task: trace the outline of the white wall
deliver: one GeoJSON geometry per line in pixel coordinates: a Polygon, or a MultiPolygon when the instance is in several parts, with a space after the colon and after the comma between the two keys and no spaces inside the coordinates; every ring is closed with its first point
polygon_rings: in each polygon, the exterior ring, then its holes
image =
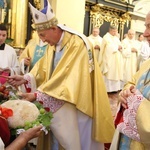
{"type": "Polygon", "coordinates": [[[133,18],[131,22],[131,28],[138,32],[142,32],[140,33],[144,32],[145,28],[145,24],[144,26],[145,22],[143,19],[137,18],[138,19],[134,18],[133,18]]]}
{"type": "Polygon", "coordinates": [[[136,35],[136,39],[138,35],[138,33],[143,33],[145,30],[145,24],[144,26],[145,22],[145,19],[146,15],[148,12],[149,10],[150,12],[150,0],[139,0],[141,1],[134,2],[135,8],[134,6],[134,11],[131,13],[132,15],[131,28],[135,30],[137,34],[136,35]]]}
{"type": "Polygon", "coordinates": [[[59,23],[61,24],[65,24],[70,27],[78,31],[79,32],[83,33],[84,22],[85,8],[85,0],[50,0],[51,4],[53,8],[59,23]]]}

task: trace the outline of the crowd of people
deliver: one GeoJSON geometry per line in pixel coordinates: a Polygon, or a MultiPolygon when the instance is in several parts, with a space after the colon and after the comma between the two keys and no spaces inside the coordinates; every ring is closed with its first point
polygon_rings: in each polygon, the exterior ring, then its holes
{"type": "Polygon", "coordinates": [[[88,38],[92,44],[94,49],[95,54],[97,58],[105,83],[106,87],[108,93],[117,92],[121,90],[126,82],[130,80],[131,80],[132,76],[138,71],[142,63],[150,57],[150,48],[148,43],[145,38],[144,39],[143,33],[139,34],[137,40],[135,36],[135,32],[133,29],[129,29],[124,39],[120,40],[120,35],[119,35],[117,27],[115,26],[110,25],[109,30],[103,37],[100,37],[100,30],[98,27],[94,27],[92,31],[92,33],[88,38]]]}
{"type": "MultiPolygon", "coordinates": [[[[139,35],[138,41],[135,38],[135,31],[130,28],[124,40],[120,41],[117,27],[110,25],[109,30],[103,37],[100,37],[100,29],[97,27],[93,27],[92,34],[87,37],[69,28],[65,25],[58,24],[58,20],[52,10],[50,3],[47,0],[47,6],[41,11],[36,9],[30,3],[30,8],[37,36],[29,41],[18,60],[15,50],[5,43],[7,36],[7,29],[5,25],[0,24],[0,58],[0,81],[2,85],[6,82],[15,87],[20,87],[22,91],[21,97],[25,100],[32,102],[36,101],[42,104],[45,109],[53,113],[53,118],[50,126],[51,130],[51,145],[46,144],[41,147],[41,145],[36,145],[38,150],[48,149],[57,150],[61,147],[66,150],[105,150],[105,143],[112,143],[111,148],[113,150],[122,149],[126,146],[132,150],[131,146],[139,146],[143,148],[149,148],[149,142],[144,138],[149,136],[146,129],[144,129],[134,121],[136,127],[141,129],[136,132],[138,136],[134,136],[123,131],[126,128],[123,117],[126,118],[126,116],[121,116],[129,109],[134,109],[129,107],[129,103],[137,105],[137,100],[140,96],[140,101],[137,108],[141,106],[142,108],[148,106],[149,94],[148,90],[149,86],[149,61],[145,61],[150,57],[150,26],[150,12],[146,18],[146,29],[144,33],[139,35]],[[120,91],[120,101],[119,110],[114,121],[111,111],[108,94],[120,91]],[[116,132],[118,137],[119,142],[116,143],[116,132]],[[145,36],[148,42],[144,41],[145,36]],[[130,81],[125,87],[124,84],[130,81]],[[3,76],[8,76],[7,80],[3,76]],[[121,141],[126,141],[125,144],[121,141]]],[[[26,131],[18,137],[11,143],[5,143],[3,137],[4,133],[0,132],[0,149],[14,149],[21,150],[31,138],[38,137],[41,133],[41,125],[26,131]]],[[[139,121],[144,113],[140,112],[140,114],[135,113],[134,118],[139,116],[139,121]]],[[[1,122],[6,122],[0,115],[1,122]]],[[[5,126],[0,125],[0,130],[5,126]]],[[[133,129],[132,125],[130,128],[133,129]]]]}
{"type": "Polygon", "coordinates": [[[111,26],[110,25],[109,30],[103,37],[102,43],[101,45],[101,49],[98,60],[99,66],[103,75],[107,91],[108,92],[113,92],[118,91],[122,89],[123,73],[123,60],[121,54],[123,48],[122,47],[121,43],[119,39],[116,35],[118,32],[117,27],[111,26]]]}
{"type": "MultiPolygon", "coordinates": [[[[120,93],[119,102],[120,100],[120,108],[116,117],[116,130],[112,144],[111,149],[112,150],[120,149],[121,150],[127,149],[129,150],[136,149],[143,150],[150,149],[149,136],[150,136],[149,131],[149,117],[148,119],[149,113],[149,108],[150,102],[149,104],[150,96],[149,90],[150,84],[150,69],[149,67],[150,63],[150,59],[149,59],[143,63],[140,68],[135,74],[130,81],[127,82],[124,88],[120,93]]],[[[145,26],[146,28],[144,33],[143,36],[146,37],[148,43],[150,44],[150,12],[148,12],[148,13],[145,20],[145,26]]]]}
{"type": "Polygon", "coordinates": [[[117,38],[117,34],[118,32],[117,27],[111,26],[110,26],[109,30],[103,37],[103,39],[100,46],[101,46],[101,50],[99,54],[98,62],[102,73],[104,78],[105,83],[107,90],[108,93],[121,91],[124,85],[127,81],[131,80],[132,76],[137,72],[140,67],[142,63],[150,57],[150,50],[148,42],[144,39],[143,34],[140,34],[138,39],[135,38],[135,31],[131,29],[128,30],[128,32],[123,40],[121,40],[117,38]]]}

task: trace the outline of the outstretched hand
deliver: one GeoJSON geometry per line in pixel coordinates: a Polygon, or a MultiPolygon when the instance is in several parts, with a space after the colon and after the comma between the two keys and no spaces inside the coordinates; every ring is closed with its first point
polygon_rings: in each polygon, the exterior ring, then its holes
{"type": "Polygon", "coordinates": [[[26,81],[23,77],[24,76],[18,75],[12,75],[14,76],[9,76],[7,80],[7,82],[11,85],[15,87],[19,86],[27,82],[26,81]]]}
{"type": "Polygon", "coordinates": [[[136,93],[136,88],[133,86],[132,86],[128,89],[124,90],[120,92],[119,96],[119,100],[124,108],[127,108],[127,98],[132,95],[136,93]]]}

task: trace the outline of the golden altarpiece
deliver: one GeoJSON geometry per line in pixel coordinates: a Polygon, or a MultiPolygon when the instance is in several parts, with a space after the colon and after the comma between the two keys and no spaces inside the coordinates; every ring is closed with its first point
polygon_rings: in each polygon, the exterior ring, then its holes
{"type": "MultiPolygon", "coordinates": [[[[8,41],[10,45],[17,49],[18,48],[24,48],[26,44],[28,34],[29,34],[28,32],[32,31],[31,28],[31,17],[28,5],[29,1],[30,2],[39,9],[44,5],[44,0],[0,0],[0,23],[4,23],[7,25],[8,29],[8,41]]],[[[30,35],[32,34],[31,32],[30,35]]]]}
{"type": "MultiPolygon", "coordinates": [[[[29,39],[31,38],[32,30],[31,23],[32,25],[32,17],[31,17],[28,5],[29,2],[34,5],[38,9],[40,9],[44,7],[44,1],[47,1],[45,0],[0,0],[0,23],[4,23],[7,24],[9,30],[8,33],[8,38],[11,42],[10,44],[17,49],[18,48],[24,48],[29,39]]],[[[122,0],[86,0],[86,2],[85,13],[90,11],[88,18],[85,17],[84,34],[88,35],[90,31],[92,26],[105,27],[104,23],[107,22],[114,25],[118,26],[119,31],[122,37],[124,33],[124,28],[125,26],[129,26],[130,19],[129,9],[130,11],[134,8],[133,7],[129,2],[130,1],[122,0]],[[87,22],[87,20],[88,19],[91,21],[87,22]]],[[[51,2],[54,0],[48,0],[51,2]]],[[[103,29],[106,30],[106,28],[103,29]]]]}
{"type": "Polygon", "coordinates": [[[84,18],[86,18],[84,28],[84,34],[88,35],[91,31],[93,26],[99,27],[102,33],[101,37],[102,36],[108,31],[108,26],[111,25],[118,27],[118,31],[120,35],[120,39],[123,39],[123,35],[126,33],[125,28],[130,28],[130,24],[131,18],[130,12],[132,12],[134,7],[131,3],[131,1],[125,0],[95,0],[97,1],[91,0],[87,0],[86,3],[85,9],[87,16],[84,18]],[[87,22],[88,18],[89,19],[88,24],[88,26],[86,26],[87,22]],[[88,29],[88,33],[87,31],[88,29]]]}

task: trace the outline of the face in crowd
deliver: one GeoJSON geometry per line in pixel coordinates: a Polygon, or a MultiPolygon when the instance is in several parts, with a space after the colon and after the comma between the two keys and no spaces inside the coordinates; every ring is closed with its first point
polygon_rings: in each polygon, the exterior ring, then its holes
{"type": "Polygon", "coordinates": [[[92,35],[95,37],[97,37],[99,34],[100,33],[99,28],[95,27],[94,29],[93,27],[92,35]]]}
{"type": "Polygon", "coordinates": [[[3,30],[0,30],[0,44],[1,46],[4,42],[5,44],[5,41],[7,37],[7,31],[3,30]]]}
{"type": "Polygon", "coordinates": [[[135,34],[135,30],[134,32],[131,28],[128,32],[128,37],[130,40],[134,39],[135,34]]]}
{"type": "Polygon", "coordinates": [[[116,36],[118,32],[118,30],[116,29],[110,29],[109,32],[112,36],[116,36]]]}
{"type": "Polygon", "coordinates": [[[47,42],[48,43],[52,46],[56,45],[58,42],[61,36],[61,30],[57,27],[53,26],[55,27],[51,27],[51,28],[39,31],[38,30],[38,34],[40,38],[43,42],[47,42]]]}
{"type": "Polygon", "coordinates": [[[146,37],[146,38],[150,45],[150,12],[149,12],[146,17],[145,22],[145,26],[146,28],[144,33],[143,36],[146,37]]]}
{"type": "Polygon", "coordinates": [[[141,43],[144,39],[144,38],[143,34],[140,34],[138,38],[138,39],[141,43]]]}

